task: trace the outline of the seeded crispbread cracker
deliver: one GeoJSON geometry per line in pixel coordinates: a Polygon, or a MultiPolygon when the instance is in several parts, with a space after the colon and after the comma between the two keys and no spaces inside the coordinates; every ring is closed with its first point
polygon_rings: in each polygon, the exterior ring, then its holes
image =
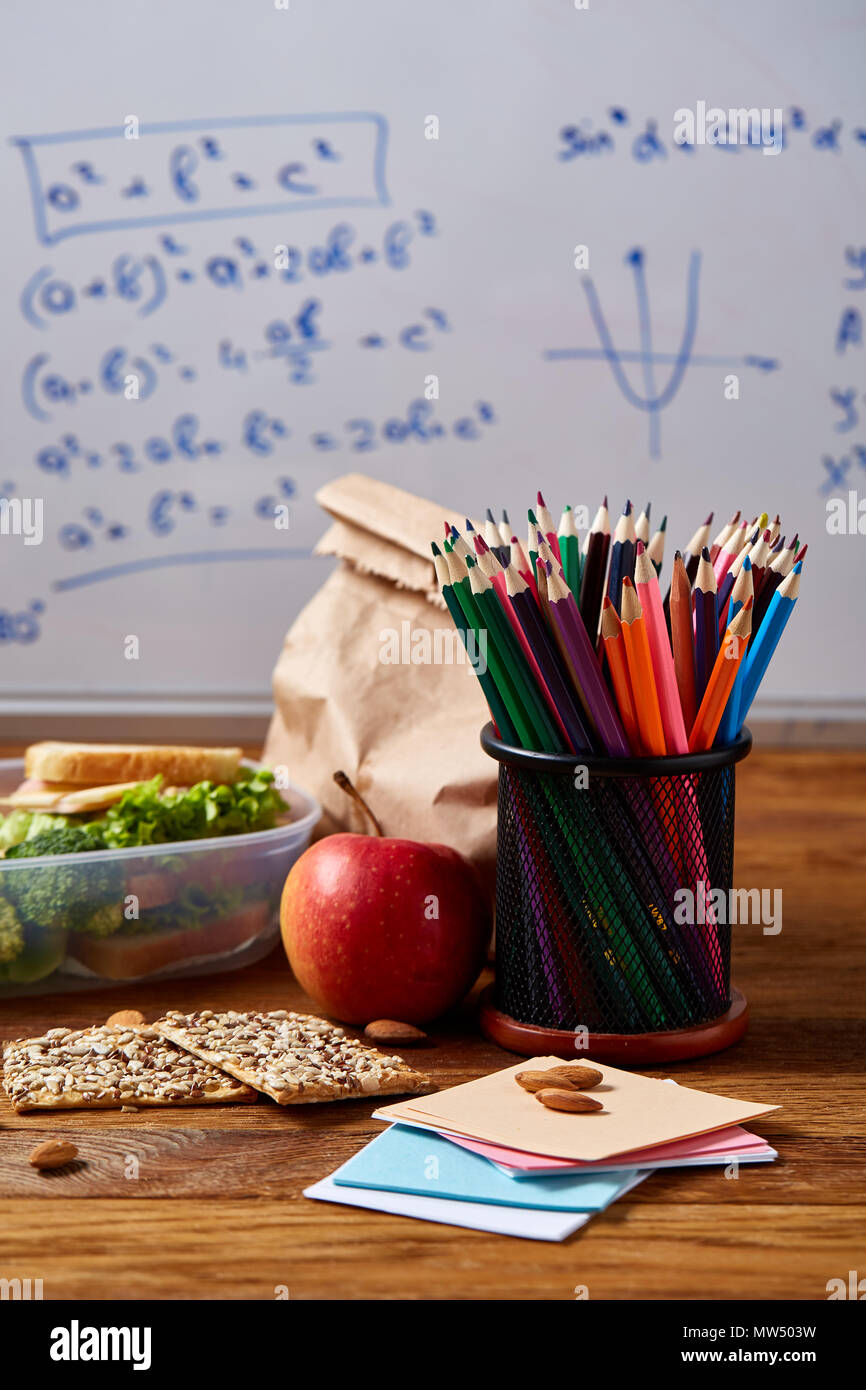
{"type": "Polygon", "coordinates": [[[57,1109],[183,1106],[257,1100],[256,1091],[170,1043],[151,1027],[111,1027],[102,1025],[79,1030],[53,1029],[40,1037],[7,1043],[3,1055],[3,1084],[15,1111],[57,1109]]]}
{"type": "Polygon", "coordinates": [[[161,1035],[275,1099],[281,1106],[402,1093],[419,1093],[436,1089],[430,1077],[411,1068],[398,1056],[386,1055],[347,1035],[344,1030],[316,1017],[284,1011],[216,1013],[206,1010],[190,1014],[170,1012],[152,1025],[161,1035]]]}

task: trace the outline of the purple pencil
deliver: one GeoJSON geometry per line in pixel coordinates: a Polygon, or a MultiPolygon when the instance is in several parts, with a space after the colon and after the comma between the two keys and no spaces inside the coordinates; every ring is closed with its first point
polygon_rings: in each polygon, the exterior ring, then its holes
{"type": "Polygon", "coordinates": [[[587,730],[578,702],[563,677],[557,651],[541,620],[535,600],[526,582],[512,562],[503,567],[506,583],[507,600],[531,650],[542,676],[546,689],[542,694],[546,694],[558,712],[572,745],[572,751],[593,751],[593,741],[587,730]]]}
{"type": "Polygon", "coordinates": [[[572,593],[560,573],[550,566],[547,577],[548,608],[554,628],[554,634],[564,658],[572,671],[578,693],[584,708],[609,756],[630,757],[630,749],[607,686],[602,676],[597,657],[572,593]]]}

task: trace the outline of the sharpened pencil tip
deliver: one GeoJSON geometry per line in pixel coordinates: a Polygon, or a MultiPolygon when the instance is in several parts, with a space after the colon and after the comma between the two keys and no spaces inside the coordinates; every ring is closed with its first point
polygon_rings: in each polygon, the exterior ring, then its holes
{"type": "Polygon", "coordinates": [[[701,553],[701,557],[708,562],[710,561],[710,555],[708,546],[703,546],[701,553]]]}
{"type": "Polygon", "coordinates": [[[505,525],[510,527],[510,520],[506,509],[503,508],[502,517],[503,522],[505,525]]]}
{"type": "Polygon", "coordinates": [[[495,519],[493,515],[492,510],[488,507],[486,510],[486,518],[494,525],[496,525],[495,519]]]}
{"type": "Polygon", "coordinates": [[[674,561],[682,561],[682,553],[678,548],[674,553],[674,561]]]}
{"type": "Polygon", "coordinates": [[[750,556],[746,555],[743,560],[742,568],[748,570],[752,569],[752,564],[750,556]]]}
{"type": "Polygon", "coordinates": [[[539,490],[537,493],[537,504],[539,508],[544,508],[546,504],[545,505],[544,499],[542,494],[539,490]]]}
{"type": "Polygon", "coordinates": [[[538,526],[537,519],[532,509],[528,509],[528,519],[531,524],[536,527],[538,526]]]}
{"type": "Polygon", "coordinates": [[[474,532],[474,527],[470,519],[466,517],[465,522],[465,527],[468,534],[474,532]]]}
{"type": "Polygon", "coordinates": [[[715,512],[711,511],[705,521],[704,525],[711,525],[713,518],[715,512]]]}
{"type": "Polygon", "coordinates": [[[659,526],[659,531],[663,533],[666,531],[667,521],[667,516],[665,515],[662,520],[659,526]]]}
{"type": "Polygon", "coordinates": [[[631,514],[632,508],[632,502],[628,498],[623,510],[623,515],[627,516],[631,514]]]}
{"type": "Polygon", "coordinates": [[[648,501],[644,509],[644,515],[649,519],[651,515],[651,503],[652,502],[648,501]]]}
{"type": "Polygon", "coordinates": [[[639,557],[644,554],[646,548],[642,540],[638,539],[636,543],[636,555],[639,557]]]}
{"type": "Polygon", "coordinates": [[[474,543],[476,550],[479,554],[486,553],[489,551],[489,547],[483,536],[476,534],[474,538],[474,543]]]}
{"type": "Polygon", "coordinates": [[[436,542],[431,542],[431,549],[434,556],[441,556],[441,550],[436,542]]]}
{"type": "Polygon", "coordinates": [[[603,498],[603,502],[602,504],[607,511],[608,507],[608,496],[606,493],[603,498]]]}

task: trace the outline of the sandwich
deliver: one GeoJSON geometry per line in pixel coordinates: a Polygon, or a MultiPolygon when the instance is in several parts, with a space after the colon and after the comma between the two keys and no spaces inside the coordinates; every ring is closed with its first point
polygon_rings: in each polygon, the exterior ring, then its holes
{"type": "Polygon", "coordinates": [[[230,785],[238,779],[243,749],[50,742],[41,742],[28,747],[25,756],[25,779],[16,790],[0,804],[34,810],[50,810],[57,814],[77,814],[105,809],[118,801],[131,787],[159,776],[167,786],[187,788],[204,781],[230,785]]]}
{"type": "Polygon", "coordinates": [[[290,818],[289,809],[274,784],[274,773],[242,763],[242,749],[44,742],[26,749],[24,782],[0,802],[0,981],[21,984],[40,979],[70,959],[103,979],[133,979],[185,962],[236,950],[265,931],[275,916],[286,868],[281,854],[263,858],[256,847],[180,854],[175,847],[182,842],[220,839],[274,828],[290,818]],[[156,846],[139,855],[109,853],[156,846]]]}

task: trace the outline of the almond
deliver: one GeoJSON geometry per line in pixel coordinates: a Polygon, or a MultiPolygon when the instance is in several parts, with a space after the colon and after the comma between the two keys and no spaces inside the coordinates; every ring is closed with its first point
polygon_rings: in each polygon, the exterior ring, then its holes
{"type": "Polygon", "coordinates": [[[146,1021],[144,1015],[138,1010],[130,1009],[128,1010],[121,1010],[114,1013],[106,1020],[106,1025],[112,1027],[140,1027],[144,1025],[146,1021]]]}
{"type": "Polygon", "coordinates": [[[42,1170],[53,1169],[63,1167],[76,1157],[78,1150],[76,1146],[70,1142],[61,1140],[50,1140],[42,1143],[33,1149],[29,1157],[30,1164],[36,1168],[42,1170]]]}
{"type": "Polygon", "coordinates": [[[528,1091],[535,1092],[552,1087],[556,1088],[580,1090],[589,1089],[599,1084],[603,1079],[602,1073],[595,1069],[580,1063],[557,1066],[544,1070],[529,1070],[520,1072],[515,1075],[516,1083],[528,1091]]]}
{"type": "Polygon", "coordinates": [[[535,1098],[548,1108],[577,1113],[585,1113],[604,1110],[603,1104],[594,1098],[570,1090],[550,1088],[538,1091],[535,1098]]]}
{"type": "Polygon", "coordinates": [[[426,1040],[427,1035],[421,1030],[410,1024],[392,1020],[380,1019],[369,1023],[364,1030],[365,1036],[376,1043],[410,1046],[426,1040]]]}

